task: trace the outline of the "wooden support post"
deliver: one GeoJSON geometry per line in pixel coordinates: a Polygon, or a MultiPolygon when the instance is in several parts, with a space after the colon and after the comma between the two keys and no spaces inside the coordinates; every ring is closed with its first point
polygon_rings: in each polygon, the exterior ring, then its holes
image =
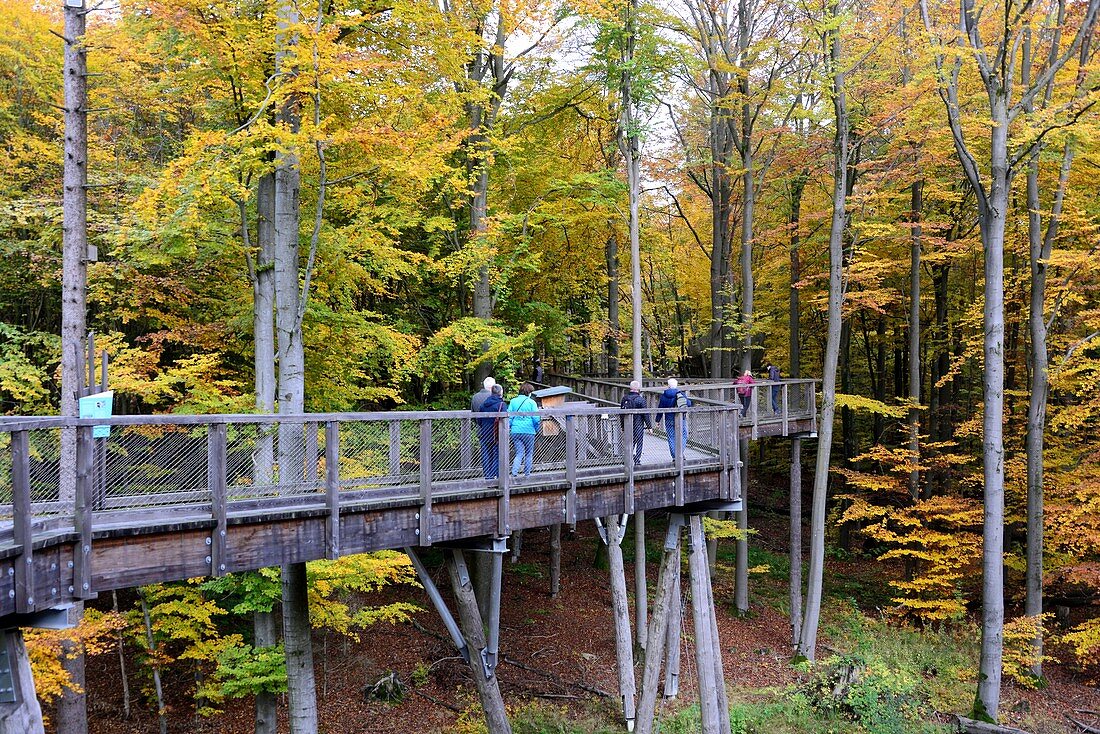
{"type": "MultiPolygon", "coordinates": [[[[683,450],[677,451],[674,461],[676,471],[675,486],[675,506],[683,506],[684,502],[684,470],[686,447],[683,450]]],[[[682,412],[674,414],[674,432],[677,439],[683,435],[685,416],[682,412]]]]}
{"type": "Polygon", "coordinates": [[[749,611],[748,584],[749,580],[748,565],[749,527],[748,504],[748,497],[749,463],[748,465],[749,443],[748,439],[741,439],[738,452],[741,457],[741,464],[739,476],[739,483],[741,490],[741,507],[736,513],[737,528],[741,531],[740,536],[736,541],[735,598],[735,605],[739,614],[745,615],[749,611]]]}
{"type": "Polygon", "coordinates": [[[327,514],[326,521],[326,559],[337,559],[340,555],[340,508],[339,501],[340,479],[339,465],[340,459],[340,440],[339,423],[335,421],[328,421],[325,426],[325,481],[327,514]]]}
{"type": "Polygon", "coordinates": [[[208,430],[207,482],[211,500],[211,514],[214,522],[209,539],[210,553],[207,559],[210,565],[210,574],[213,578],[226,575],[227,555],[226,539],[227,532],[227,426],[223,424],[210,424],[208,430]]]}
{"type": "Polygon", "coordinates": [[[572,415],[566,415],[566,475],[569,486],[566,499],[566,520],[572,529],[575,529],[577,517],[577,501],[576,497],[577,485],[577,424],[576,417],[572,415]]]}
{"type": "Polygon", "coordinates": [[[92,481],[92,471],[94,452],[94,442],[91,426],[83,426],[77,429],[77,462],[74,525],[77,537],[77,544],[74,550],[74,566],[73,585],[70,589],[75,599],[87,599],[95,596],[91,588],[91,570],[90,566],[93,517],[89,500],[92,481]]]}
{"type": "Polygon", "coordinates": [[[789,385],[784,382],[782,386],[782,435],[785,436],[789,435],[789,385]]]}
{"type": "Polygon", "coordinates": [[[21,629],[11,629],[0,633],[0,656],[4,656],[11,672],[11,683],[2,687],[11,690],[0,690],[0,734],[44,734],[43,720],[40,705],[36,695],[34,680],[21,629]]]}
{"type": "Polygon", "coordinates": [[[707,601],[709,597],[706,585],[708,579],[706,549],[700,514],[689,515],[689,567],[695,639],[696,667],[698,677],[702,730],[702,734],[720,734],[716,685],[714,674],[713,651],[708,643],[711,635],[711,623],[707,601]]]}
{"type": "Polygon", "coordinates": [[[634,514],[634,466],[631,439],[632,433],[622,429],[620,432],[620,446],[625,478],[624,487],[624,494],[623,498],[624,506],[623,512],[627,514],[634,514]]]}
{"type": "Polygon", "coordinates": [[[472,435],[472,418],[462,418],[460,424],[460,453],[461,469],[466,470],[472,468],[473,464],[473,453],[472,448],[473,444],[472,435]]]}
{"type": "Polygon", "coordinates": [[[503,418],[499,420],[498,445],[498,481],[501,495],[498,501],[497,533],[498,537],[507,537],[511,532],[509,519],[510,505],[510,427],[508,418],[503,418]]]}
{"type": "Polygon", "coordinates": [[[389,422],[389,469],[390,475],[395,477],[401,474],[401,420],[393,420],[389,422]]]}
{"type": "Polygon", "coordinates": [[[658,577],[657,591],[648,632],[648,636],[654,643],[645,657],[641,692],[638,703],[636,731],[640,734],[649,734],[653,731],[661,667],[665,652],[665,641],[670,618],[670,613],[675,597],[675,585],[679,579],[681,521],[676,523],[675,517],[670,517],[670,525],[658,577]]]}
{"type": "Polygon", "coordinates": [[[614,625],[619,687],[625,725],[629,732],[633,730],[635,719],[635,700],[636,688],[633,655],[632,637],[630,629],[629,608],[621,543],[625,536],[626,528],[621,525],[618,517],[612,515],[606,519],[607,541],[611,596],[614,625]]]}
{"type": "Polygon", "coordinates": [[[447,553],[447,563],[462,633],[470,650],[470,667],[483,709],[489,734],[512,734],[496,675],[488,677],[480,654],[487,646],[482,617],[469,575],[460,571],[465,568],[465,562],[458,563],[463,551],[455,549],[447,553]]]}
{"type": "Polygon", "coordinates": [[[708,594],[706,602],[711,625],[711,632],[709,644],[713,654],[715,686],[717,697],[716,701],[718,709],[718,723],[721,734],[731,734],[728,698],[725,682],[721,640],[719,635],[717,623],[717,612],[713,592],[713,578],[709,566],[705,569],[707,573],[706,586],[708,594]]]}
{"type": "Polygon", "coordinates": [[[316,484],[318,477],[318,462],[319,458],[318,425],[316,422],[307,422],[303,424],[304,438],[304,480],[307,485],[311,485],[316,484]]]}
{"type": "Polygon", "coordinates": [[[757,440],[759,436],[759,397],[760,389],[756,386],[754,386],[751,393],[750,403],[752,418],[752,439],[757,440]]]}
{"type": "Polygon", "coordinates": [[[557,523],[550,526],[550,593],[552,598],[556,598],[560,591],[561,559],[561,523],[557,523]]]}
{"type": "Polygon", "coordinates": [[[34,595],[35,583],[33,556],[33,514],[31,504],[31,493],[29,468],[30,458],[29,439],[27,431],[18,431],[11,434],[12,487],[13,493],[13,525],[14,543],[19,549],[19,555],[14,563],[15,603],[16,611],[20,613],[29,613],[34,611],[35,605],[34,595]]]}
{"type": "Polygon", "coordinates": [[[635,597],[635,625],[636,643],[641,650],[646,651],[648,638],[648,593],[646,577],[646,547],[645,524],[645,511],[639,511],[634,514],[635,554],[634,563],[635,597]]]}
{"type": "Polygon", "coordinates": [[[522,551],[523,533],[522,529],[516,532],[512,537],[512,551],[510,559],[511,563],[517,563],[520,559],[522,551]]]}
{"type": "Polygon", "coordinates": [[[676,561],[673,567],[675,578],[673,589],[674,596],[670,607],[666,638],[666,657],[664,693],[665,698],[675,698],[678,694],[681,650],[682,604],[681,581],[681,559],[678,550],[676,561]]]}
{"type": "Polygon", "coordinates": [[[419,478],[420,482],[420,509],[418,513],[418,519],[419,523],[417,532],[421,546],[427,546],[432,544],[430,523],[432,508],[432,420],[423,418],[420,422],[419,478]]]}

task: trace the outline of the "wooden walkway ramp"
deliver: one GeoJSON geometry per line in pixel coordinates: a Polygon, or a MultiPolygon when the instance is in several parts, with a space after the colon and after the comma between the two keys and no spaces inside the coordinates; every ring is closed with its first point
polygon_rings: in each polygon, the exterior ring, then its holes
{"type": "Polygon", "coordinates": [[[564,406],[543,411],[532,475],[512,479],[507,470],[513,457],[508,423],[465,411],[280,415],[133,416],[107,419],[9,418],[0,420],[0,622],[9,627],[36,623],[41,613],[110,590],[379,550],[506,536],[519,530],[646,510],[739,501],[738,438],[815,433],[816,411],[812,379],[755,384],[743,407],[729,382],[684,383],[695,406],[669,411],[677,433],[687,433],[686,448],[673,458],[661,419],[644,438],[641,464],[634,466],[629,426],[638,413],[618,409],[625,382],[562,377],[547,380],[574,389],[564,406]],[[496,476],[484,469],[494,456],[502,471],[496,476]]]}

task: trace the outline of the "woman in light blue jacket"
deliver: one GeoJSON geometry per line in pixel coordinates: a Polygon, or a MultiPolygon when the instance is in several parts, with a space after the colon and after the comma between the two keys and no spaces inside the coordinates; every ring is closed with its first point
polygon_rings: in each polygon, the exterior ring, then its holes
{"type": "MultiPolygon", "coordinates": [[[[511,433],[514,456],[511,468],[511,477],[517,477],[523,466],[524,476],[530,476],[534,454],[535,438],[540,426],[540,418],[536,415],[517,415],[510,418],[509,428],[511,433]]],[[[532,413],[539,410],[538,406],[530,396],[534,389],[530,383],[524,383],[520,389],[520,394],[511,400],[508,406],[508,413],[532,413]]]]}

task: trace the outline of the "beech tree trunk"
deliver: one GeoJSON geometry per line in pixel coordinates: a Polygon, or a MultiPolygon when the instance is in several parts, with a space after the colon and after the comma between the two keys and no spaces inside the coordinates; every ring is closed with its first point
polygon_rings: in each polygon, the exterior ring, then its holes
{"type": "Polygon", "coordinates": [[[814,479],[810,552],[805,612],[798,648],[801,655],[810,660],[815,660],[817,636],[820,615],[824,564],[825,515],[835,407],[836,379],[839,358],[842,323],[844,250],[843,245],[847,218],[846,209],[849,148],[849,121],[845,92],[845,75],[841,65],[841,41],[837,25],[840,11],[839,3],[832,3],[831,8],[833,26],[825,32],[826,61],[832,84],[832,92],[836,128],[834,136],[834,186],[832,202],[832,216],[829,243],[829,285],[827,338],[822,377],[822,397],[817,456],[814,479]]]}
{"type": "MultiPolygon", "coordinates": [[[[802,496],[801,457],[801,438],[793,438],[790,447],[790,488],[789,492],[790,540],[789,557],[790,561],[789,582],[791,638],[792,649],[797,646],[800,638],[802,617],[802,496]]],[[[789,219],[791,230],[789,308],[789,374],[791,378],[800,378],[800,292],[798,285],[801,278],[800,257],[800,217],[801,203],[806,177],[802,174],[791,183],[791,208],[789,219]]]]}
{"type": "Polygon", "coordinates": [[[619,246],[617,233],[613,231],[607,240],[605,251],[606,264],[607,268],[608,334],[606,345],[607,352],[606,363],[607,374],[613,377],[618,375],[619,371],[620,347],[619,298],[620,280],[619,272],[618,253],[619,246]]]}
{"type": "MultiPolygon", "coordinates": [[[[920,428],[920,397],[921,386],[920,335],[921,249],[922,232],[920,222],[923,202],[922,197],[923,181],[916,181],[911,186],[911,227],[910,298],[909,333],[909,397],[911,404],[909,412],[909,450],[914,461],[918,461],[920,456],[919,432],[920,428]]],[[[919,497],[920,487],[920,470],[914,470],[910,473],[909,482],[910,495],[914,500],[919,497]]]]}
{"type": "MultiPolygon", "coordinates": [[[[86,11],[83,7],[64,7],[64,114],[65,130],[63,180],[63,246],[60,415],[64,417],[78,416],[78,399],[82,395],[85,382],[83,358],[86,334],[86,276],[88,253],[87,224],[87,64],[84,43],[86,11]]],[[[62,644],[62,664],[76,688],[65,688],[57,704],[56,724],[59,734],[87,734],[84,650],[65,640],[62,644]]],[[[59,498],[63,507],[76,507],[76,431],[64,430],[60,437],[60,475],[59,498]]],[[[77,624],[83,617],[83,603],[77,603],[68,611],[70,623],[77,624]]]]}

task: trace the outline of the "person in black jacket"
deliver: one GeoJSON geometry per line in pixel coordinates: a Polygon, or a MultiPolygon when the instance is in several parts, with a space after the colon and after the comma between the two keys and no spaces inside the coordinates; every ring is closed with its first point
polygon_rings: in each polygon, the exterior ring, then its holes
{"type": "MultiPolygon", "coordinates": [[[[633,416],[632,420],[628,417],[624,418],[624,431],[628,424],[632,425],[634,461],[635,465],[641,464],[644,439],[644,431],[653,429],[649,413],[640,413],[633,416]]],[[[630,383],[628,394],[624,397],[621,403],[621,408],[625,410],[644,410],[648,408],[645,397],[640,394],[641,383],[635,380],[630,383]]]]}

